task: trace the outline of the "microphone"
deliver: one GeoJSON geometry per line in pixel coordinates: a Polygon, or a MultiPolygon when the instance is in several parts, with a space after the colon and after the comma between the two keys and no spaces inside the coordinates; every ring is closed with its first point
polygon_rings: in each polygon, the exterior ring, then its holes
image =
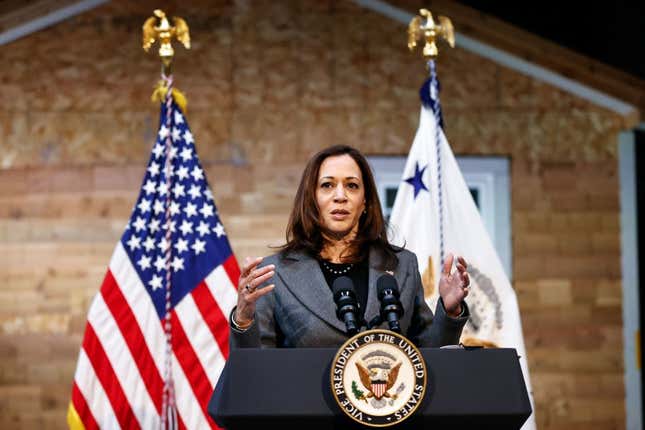
{"type": "Polygon", "coordinates": [[[396,279],[392,275],[384,274],[377,281],[377,295],[381,304],[380,311],[380,316],[382,320],[387,322],[391,331],[401,333],[399,321],[404,312],[403,307],[399,299],[400,295],[396,279]]]}
{"type": "Polygon", "coordinates": [[[352,280],[346,276],[340,276],[333,281],[332,287],[333,297],[337,307],[336,314],[339,319],[345,323],[348,334],[353,335],[357,333],[359,328],[357,320],[358,304],[355,291],[352,280]]]}

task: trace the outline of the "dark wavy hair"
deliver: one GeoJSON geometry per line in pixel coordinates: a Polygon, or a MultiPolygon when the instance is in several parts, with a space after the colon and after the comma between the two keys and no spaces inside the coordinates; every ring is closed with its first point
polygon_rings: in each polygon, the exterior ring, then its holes
{"type": "Polygon", "coordinates": [[[343,257],[353,260],[360,260],[366,258],[371,247],[382,254],[382,269],[394,269],[398,263],[398,259],[396,255],[397,248],[390,244],[387,238],[387,227],[382,212],[373,175],[366,159],[357,149],[346,145],[335,145],[319,151],[310,159],[304,169],[296,195],[286,231],[286,244],[280,247],[283,256],[292,251],[305,251],[315,258],[319,257],[325,243],[320,213],[317,203],[316,194],[320,167],[326,158],[334,156],[349,155],[359,166],[363,179],[365,198],[365,212],[360,216],[358,230],[355,238],[349,248],[351,252],[343,257]]]}

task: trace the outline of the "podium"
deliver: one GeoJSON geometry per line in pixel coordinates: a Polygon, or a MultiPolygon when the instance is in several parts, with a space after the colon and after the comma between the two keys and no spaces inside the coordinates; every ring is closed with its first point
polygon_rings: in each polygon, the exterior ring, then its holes
{"type": "MultiPolygon", "coordinates": [[[[229,430],[267,428],[296,428],[304,430],[369,428],[348,418],[336,403],[330,390],[330,365],[338,349],[331,348],[277,349],[251,349],[232,350],[208,405],[209,414],[219,426],[229,430]]],[[[520,429],[532,411],[518,357],[515,349],[469,349],[421,348],[428,370],[428,377],[425,397],[421,405],[411,417],[391,428],[397,429],[520,429]]]]}

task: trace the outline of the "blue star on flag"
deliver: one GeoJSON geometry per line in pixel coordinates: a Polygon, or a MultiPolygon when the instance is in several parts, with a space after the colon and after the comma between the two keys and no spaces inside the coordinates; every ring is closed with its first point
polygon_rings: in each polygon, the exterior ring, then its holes
{"type": "Polygon", "coordinates": [[[405,181],[414,187],[414,198],[416,199],[421,190],[429,191],[425,184],[423,182],[422,177],[424,172],[427,167],[427,165],[420,170],[419,169],[419,164],[417,161],[415,164],[415,171],[414,176],[405,179],[405,181]]]}

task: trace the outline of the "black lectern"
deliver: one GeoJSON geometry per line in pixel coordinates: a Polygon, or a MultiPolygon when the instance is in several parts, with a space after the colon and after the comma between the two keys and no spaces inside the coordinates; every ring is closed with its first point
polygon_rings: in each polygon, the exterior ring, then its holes
{"type": "MultiPolygon", "coordinates": [[[[279,429],[297,428],[302,430],[364,428],[347,417],[337,405],[329,388],[330,365],[336,353],[336,349],[321,348],[317,349],[242,349],[232,350],[208,406],[208,412],[219,426],[231,430],[264,428],[268,425],[277,425],[279,429]]],[[[428,367],[428,382],[424,401],[414,415],[393,427],[397,429],[419,428],[436,429],[519,429],[532,412],[516,349],[420,349],[428,367]]]]}

